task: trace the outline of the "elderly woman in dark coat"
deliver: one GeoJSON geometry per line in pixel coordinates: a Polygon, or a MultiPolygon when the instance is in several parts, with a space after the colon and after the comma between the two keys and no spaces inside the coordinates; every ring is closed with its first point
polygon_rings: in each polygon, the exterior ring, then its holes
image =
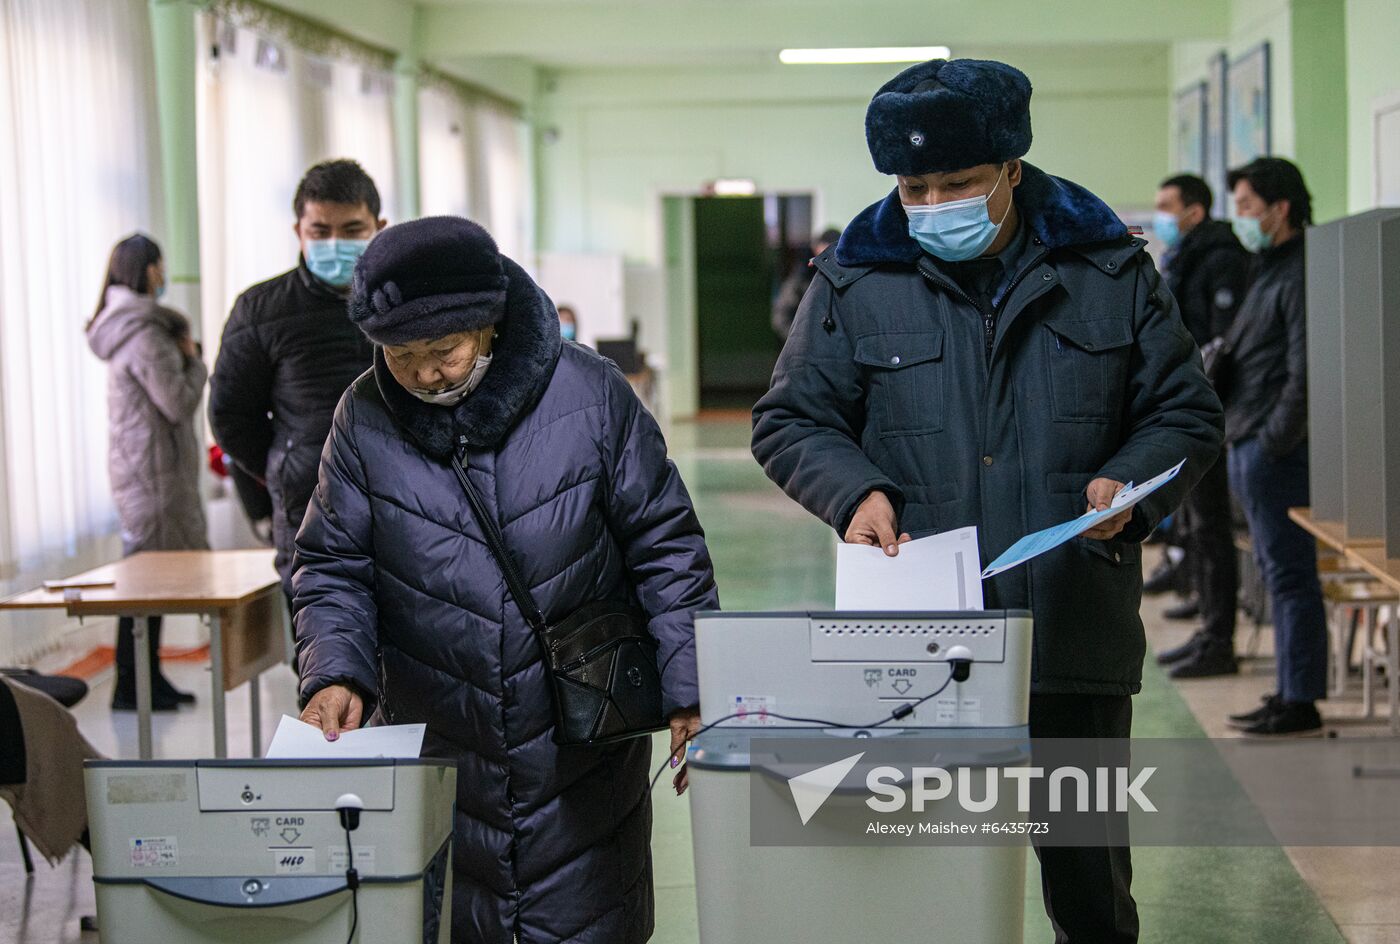
{"type": "Polygon", "coordinates": [[[318,487],[297,541],[294,600],[304,718],[333,738],[367,718],[388,723],[427,722],[424,755],[455,759],[459,773],[454,856],[453,941],[626,944],[648,940],[653,930],[647,737],[604,746],[557,746],[550,693],[539,647],[483,538],[450,463],[464,455],[469,478],[495,518],[525,583],[551,623],[591,601],[610,600],[639,604],[657,641],[665,709],[675,749],[698,724],[692,614],[718,605],[711,561],[690,500],[658,428],[614,365],[584,348],[561,341],[555,308],[537,285],[476,225],[458,218],[430,218],[389,227],[370,245],[356,271],[350,314],[377,345],[374,366],[343,397],[324,451],[318,487]]]}

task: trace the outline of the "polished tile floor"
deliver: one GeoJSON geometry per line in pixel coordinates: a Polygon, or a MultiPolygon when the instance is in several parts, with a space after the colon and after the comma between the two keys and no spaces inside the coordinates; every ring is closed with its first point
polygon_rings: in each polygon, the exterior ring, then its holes
{"type": "MultiPolygon", "coordinates": [[[[1328,944],[1400,944],[1400,897],[1394,894],[1400,859],[1392,849],[1151,849],[1134,852],[1134,890],[1141,911],[1143,944],[1328,944]]],[[[724,606],[729,609],[825,607],[832,601],[834,555],[832,534],[768,484],[747,453],[747,430],[741,423],[680,425],[671,434],[673,452],[694,496],[715,559],[724,606]]],[[[54,868],[41,864],[35,878],[25,881],[9,824],[0,827],[0,944],[52,944],[95,939],[78,931],[79,916],[94,912],[87,855],[75,854],[54,868]]],[[[1269,686],[1271,668],[1265,639],[1260,658],[1249,661],[1240,677],[1173,685],[1153,664],[1147,667],[1144,692],[1135,702],[1135,735],[1193,737],[1222,734],[1224,712],[1251,707],[1269,686]]],[[[654,838],[659,944],[693,944],[698,940],[688,804],[658,789],[654,838]]],[[[83,730],[98,749],[121,757],[134,755],[135,727],[131,715],[113,716],[105,707],[110,683],[99,678],[92,695],[77,711],[83,730]]],[[[156,743],[160,756],[193,756],[207,750],[209,723],[206,697],[196,709],[157,718],[156,743]]],[[[263,707],[265,738],[282,712],[295,712],[291,672],[281,669],[265,677],[263,707]]],[[[1026,887],[1026,941],[1042,944],[1053,939],[1039,899],[1039,878],[1032,859],[1026,887]]],[[[236,757],[250,753],[247,689],[230,694],[229,742],[236,757]]],[[[1153,647],[1161,648],[1183,637],[1185,630],[1159,618],[1164,601],[1149,601],[1143,609],[1153,647]]],[[[175,664],[168,670],[178,685],[200,692],[207,689],[207,673],[197,665],[175,664]]],[[[1329,712],[1355,713],[1355,705],[1328,706],[1329,712]]]]}

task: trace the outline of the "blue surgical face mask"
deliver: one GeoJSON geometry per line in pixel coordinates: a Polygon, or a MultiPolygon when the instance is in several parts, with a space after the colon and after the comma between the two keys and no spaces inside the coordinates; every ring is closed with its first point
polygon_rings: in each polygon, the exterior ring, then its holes
{"type": "Polygon", "coordinates": [[[1231,218],[1231,225],[1235,234],[1245,248],[1251,252],[1257,253],[1269,247],[1273,238],[1262,230],[1260,219],[1255,217],[1244,217],[1236,216],[1231,218]]]}
{"type": "Polygon", "coordinates": [[[988,194],[934,205],[904,205],[910,234],[926,252],[946,261],[956,262],[980,257],[995,240],[1010,210],[1010,200],[1000,222],[992,223],[988,209],[989,198],[1000,185],[1006,169],[1004,164],[996,183],[988,194]]]}
{"type": "Polygon", "coordinates": [[[323,240],[307,240],[304,253],[308,268],[318,279],[339,290],[350,285],[355,265],[369,243],[368,239],[327,239],[323,240]]]}
{"type": "Polygon", "coordinates": [[[567,341],[572,341],[576,339],[577,328],[575,323],[561,322],[560,327],[561,337],[567,341]]]}
{"type": "Polygon", "coordinates": [[[1175,249],[1181,241],[1181,234],[1178,221],[1175,215],[1166,211],[1155,211],[1153,219],[1153,231],[1157,238],[1169,249],[1175,249]]]}

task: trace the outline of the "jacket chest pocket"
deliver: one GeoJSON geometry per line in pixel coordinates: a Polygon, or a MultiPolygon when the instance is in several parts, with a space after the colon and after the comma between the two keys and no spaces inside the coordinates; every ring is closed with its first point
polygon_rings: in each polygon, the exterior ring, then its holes
{"type": "Polygon", "coordinates": [[[866,401],[868,414],[878,425],[879,435],[907,435],[940,431],[943,427],[946,374],[943,358],[943,333],[940,328],[927,331],[876,334],[860,338],[856,342],[855,361],[864,367],[868,386],[866,401]]]}
{"type": "Polygon", "coordinates": [[[1043,342],[1048,373],[1054,419],[1060,421],[1107,423],[1122,412],[1123,405],[1121,401],[1133,337],[1131,323],[1125,319],[1099,319],[1095,320],[1052,320],[1045,323],[1046,330],[1043,342]]]}

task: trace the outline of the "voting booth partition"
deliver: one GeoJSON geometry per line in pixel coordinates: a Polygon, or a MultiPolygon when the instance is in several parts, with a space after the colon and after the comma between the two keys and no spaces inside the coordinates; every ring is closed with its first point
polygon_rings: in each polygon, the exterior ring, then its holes
{"type": "MultiPolygon", "coordinates": [[[[901,740],[919,757],[932,737],[958,757],[948,764],[955,779],[997,768],[1030,765],[1028,719],[1032,620],[1028,611],[970,610],[965,612],[701,614],[696,623],[696,643],[703,723],[717,725],[695,739],[688,757],[700,944],[810,944],[815,941],[955,941],[961,944],[1015,944],[1023,939],[1027,843],[980,845],[941,844],[937,849],[903,839],[864,841],[831,823],[865,817],[867,758],[852,759],[877,740],[897,748],[901,740]],[[845,761],[817,811],[797,806],[794,786],[814,765],[791,762],[813,743],[845,761]],[[766,835],[771,810],[793,823],[778,842],[766,835]],[[884,724],[871,724],[903,707],[914,709],[884,724]]],[[[1009,801],[972,815],[951,797],[882,820],[891,831],[918,831],[918,821],[992,826],[1026,819],[1009,801]]]]}
{"type": "Polygon", "coordinates": [[[1306,230],[1307,324],[1311,510],[1313,520],[1342,523],[1346,543],[1371,542],[1384,544],[1387,559],[1400,558],[1400,215],[1400,213],[1396,207],[1369,211],[1306,230]]]}
{"type": "Polygon", "coordinates": [[[431,760],[93,761],[85,769],[99,925],[104,942],[335,944],[357,941],[447,944],[450,934],[451,847],[456,780],[456,767],[431,760]]]}

